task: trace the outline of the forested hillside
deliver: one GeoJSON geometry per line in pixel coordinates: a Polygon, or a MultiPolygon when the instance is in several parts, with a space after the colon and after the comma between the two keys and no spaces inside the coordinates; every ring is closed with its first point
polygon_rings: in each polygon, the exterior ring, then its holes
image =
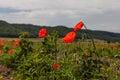
{"type": "MultiPolygon", "coordinates": [[[[18,37],[19,35],[19,33],[24,32],[28,32],[30,33],[30,37],[35,37],[33,38],[37,37],[38,32],[41,28],[46,27],[49,33],[50,32],[53,30],[57,30],[58,32],[59,37],[61,37],[65,36],[66,32],[67,34],[68,32],[73,30],[74,29],[63,26],[53,26],[55,27],[51,26],[40,26],[29,24],[12,24],[2,20],[0,20],[0,37],[18,37]]],[[[99,31],[87,30],[87,31],[83,29],[78,32],[77,33],[77,38],[80,38],[84,36],[85,38],[85,34],[82,33],[87,33],[88,35],[93,37],[95,39],[105,40],[109,42],[120,42],[120,33],[116,33],[103,31],[99,31]]],[[[87,38],[89,38],[88,36],[87,38]]]]}

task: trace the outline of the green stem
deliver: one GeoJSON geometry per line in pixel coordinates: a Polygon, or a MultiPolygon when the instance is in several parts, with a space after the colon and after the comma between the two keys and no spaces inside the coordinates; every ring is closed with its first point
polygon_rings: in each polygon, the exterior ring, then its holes
{"type": "MultiPolygon", "coordinates": [[[[94,48],[96,51],[96,48],[93,38],[90,36],[89,36],[92,42],[94,48]]],[[[84,23],[84,27],[86,31],[88,30],[86,26],[85,25],[84,23]]],[[[86,32],[86,34],[87,34],[87,33],[86,32]]]]}

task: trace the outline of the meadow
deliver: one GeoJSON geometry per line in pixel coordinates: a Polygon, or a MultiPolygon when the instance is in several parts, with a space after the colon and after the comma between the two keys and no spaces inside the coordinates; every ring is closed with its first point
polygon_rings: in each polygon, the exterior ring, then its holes
{"type": "Polygon", "coordinates": [[[48,34],[46,34],[46,30],[45,28],[41,30],[40,31],[38,35],[38,36],[41,37],[36,40],[31,39],[27,38],[29,34],[26,32],[21,33],[21,35],[17,38],[12,40],[8,39],[0,39],[0,65],[2,65],[8,69],[10,69],[10,72],[6,74],[8,75],[3,75],[1,71],[0,73],[0,79],[3,80],[120,80],[120,47],[119,43],[96,42],[90,36],[89,41],[86,42],[86,37],[84,37],[75,41],[76,30],[78,29],[74,28],[74,31],[67,34],[64,38],[60,39],[58,37],[57,31],[54,31],[48,34]],[[7,77],[7,79],[4,78],[7,77]]]}

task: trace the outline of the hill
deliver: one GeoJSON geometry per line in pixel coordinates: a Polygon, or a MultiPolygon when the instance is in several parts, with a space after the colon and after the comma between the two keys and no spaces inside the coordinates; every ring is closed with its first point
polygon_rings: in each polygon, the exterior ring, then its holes
{"type": "MultiPolygon", "coordinates": [[[[57,30],[58,32],[59,37],[64,37],[67,32],[68,34],[68,32],[73,30],[74,29],[63,26],[53,26],[55,27],[51,26],[40,26],[29,24],[12,24],[2,20],[0,20],[0,37],[18,37],[19,35],[19,33],[24,32],[28,32],[30,33],[30,37],[35,37],[33,38],[37,37],[37,35],[40,29],[44,27],[46,27],[49,33],[50,32],[53,30],[57,30]]],[[[93,36],[91,37],[95,39],[104,40],[110,42],[120,42],[120,33],[116,33],[104,31],[91,30],[87,30],[87,31],[83,29],[77,32],[77,38],[82,38],[83,36],[86,37],[86,35],[81,33],[86,33],[90,36],[93,36]]]]}

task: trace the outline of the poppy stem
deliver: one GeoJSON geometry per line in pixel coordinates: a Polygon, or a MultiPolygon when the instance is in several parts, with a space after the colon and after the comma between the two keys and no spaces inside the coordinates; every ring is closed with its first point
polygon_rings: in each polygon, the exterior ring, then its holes
{"type": "MultiPolygon", "coordinates": [[[[90,38],[92,42],[94,48],[96,51],[96,48],[93,38],[89,35],[90,38]]],[[[84,23],[84,27],[86,31],[88,30],[86,26],[85,25],[84,23]]],[[[87,34],[87,33],[86,32],[86,34],[87,34]]]]}

